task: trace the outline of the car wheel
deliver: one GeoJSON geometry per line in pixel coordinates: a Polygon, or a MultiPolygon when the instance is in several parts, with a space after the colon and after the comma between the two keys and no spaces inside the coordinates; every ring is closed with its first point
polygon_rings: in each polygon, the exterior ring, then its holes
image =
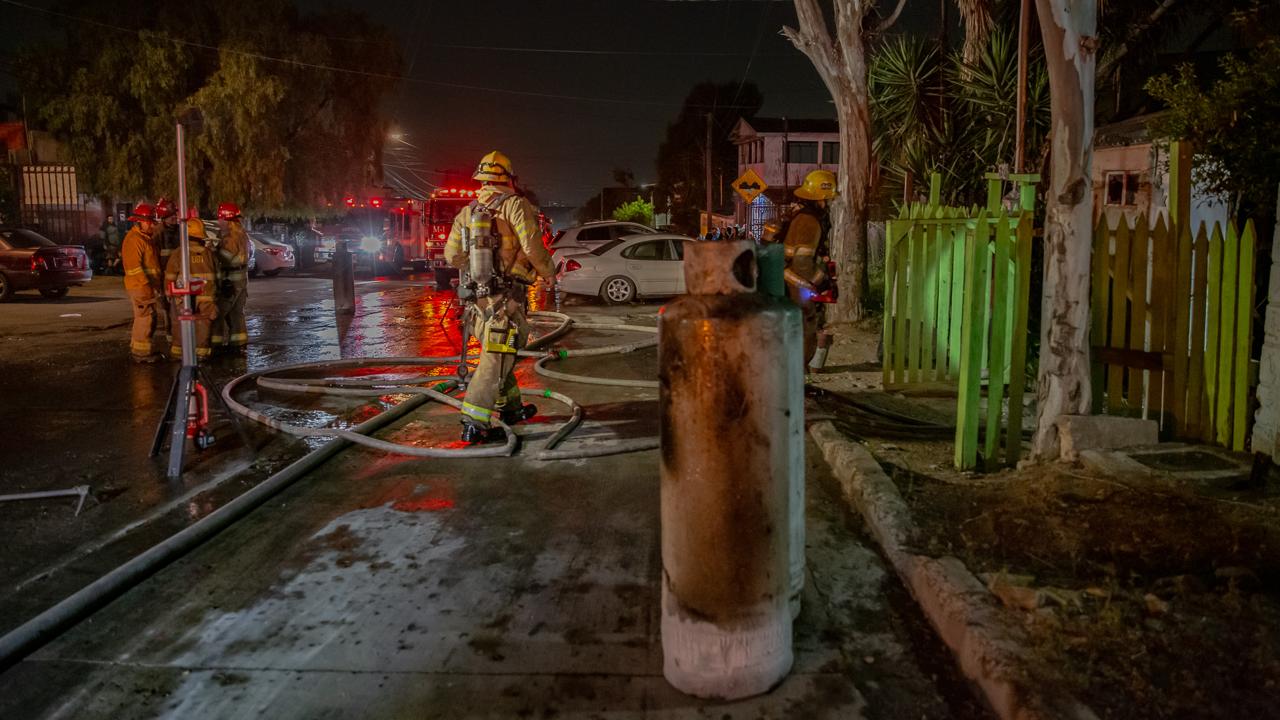
{"type": "Polygon", "coordinates": [[[69,291],[69,287],[60,287],[58,288],[45,288],[39,290],[40,294],[49,299],[59,299],[65,297],[69,291]]]}
{"type": "Polygon", "coordinates": [[[9,279],[4,273],[0,272],[0,302],[8,301],[12,296],[13,292],[12,285],[9,279]]]}
{"type": "Polygon", "coordinates": [[[273,270],[267,271],[263,271],[263,274],[268,277],[276,277],[281,273],[281,269],[278,268],[273,270]]]}
{"type": "Polygon", "coordinates": [[[636,286],[629,278],[622,276],[614,276],[606,280],[602,285],[600,292],[601,299],[608,304],[615,305],[628,303],[634,300],[636,295],[636,286]]]}

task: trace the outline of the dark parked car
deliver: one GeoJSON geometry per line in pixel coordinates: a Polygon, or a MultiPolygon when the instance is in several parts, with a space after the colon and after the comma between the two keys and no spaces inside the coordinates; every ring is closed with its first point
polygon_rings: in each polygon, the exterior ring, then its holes
{"type": "Polygon", "coordinates": [[[35,289],[46,297],[56,299],[65,296],[72,285],[82,285],[93,279],[85,249],[80,246],[60,246],[34,231],[18,228],[0,227],[0,302],[6,301],[17,291],[35,289]]]}

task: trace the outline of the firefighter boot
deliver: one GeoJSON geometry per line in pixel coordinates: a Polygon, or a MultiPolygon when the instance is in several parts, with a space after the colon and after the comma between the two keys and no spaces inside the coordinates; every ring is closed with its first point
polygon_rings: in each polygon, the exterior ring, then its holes
{"type": "Polygon", "coordinates": [[[523,404],[514,409],[501,408],[500,413],[503,422],[508,425],[512,425],[533,418],[537,413],[537,407],[532,404],[523,404]]]}
{"type": "Polygon", "coordinates": [[[461,436],[462,442],[473,445],[501,442],[505,442],[506,438],[505,431],[499,427],[487,427],[468,420],[464,420],[461,436]]]}

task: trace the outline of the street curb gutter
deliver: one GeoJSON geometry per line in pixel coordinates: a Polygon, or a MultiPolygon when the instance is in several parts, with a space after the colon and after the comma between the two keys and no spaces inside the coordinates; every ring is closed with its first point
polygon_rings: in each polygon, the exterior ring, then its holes
{"type": "Polygon", "coordinates": [[[951,650],[965,676],[977,684],[1000,720],[1097,720],[1097,716],[1078,700],[1065,694],[1040,688],[1027,672],[1026,637],[1021,628],[1007,619],[983,584],[955,557],[933,558],[911,552],[911,539],[916,532],[908,507],[892,481],[864,446],[848,439],[829,422],[817,422],[810,427],[810,433],[842,487],[846,501],[861,514],[869,530],[939,636],[951,650]]]}

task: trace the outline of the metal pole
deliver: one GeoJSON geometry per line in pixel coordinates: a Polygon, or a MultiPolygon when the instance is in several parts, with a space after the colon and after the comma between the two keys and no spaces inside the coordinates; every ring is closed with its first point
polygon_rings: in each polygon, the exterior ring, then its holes
{"type": "Polygon", "coordinates": [[[1029,38],[1031,5],[1030,0],[1021,0],[1021,6],[1019,20],[1018,67],[1016,111],[1016,121],[1014,172],[1020,174],[1025,173],[1025,148],[1028,69],[1029,38]]]}
{"type": "MultiPolygon", "coordinates": [[[[195,299],[190,295],[183,295],[181,300],[180,327],[182,342],[182,367],[179,372],[178,385],[173,398],[176,403],[169,411],[173,413],[170,439],[170,452],[167,473],[168,479],[175,480],[181,477],[185,446],[187,418],[193,397],[193,387],[196,377],[195,369],[197,362],[195,343],[195,327],[192,319],[195,299]]],[[[185,147],[184,128],[181,123],[176,123],[176,140],[178,183],[178,207],[182,212],[188,207],[185,172],[185,147]]],[[[184,289],[190,288],[191,280],[187,224],[183,220],[179,225],[182,284],[184,289]]]]}

